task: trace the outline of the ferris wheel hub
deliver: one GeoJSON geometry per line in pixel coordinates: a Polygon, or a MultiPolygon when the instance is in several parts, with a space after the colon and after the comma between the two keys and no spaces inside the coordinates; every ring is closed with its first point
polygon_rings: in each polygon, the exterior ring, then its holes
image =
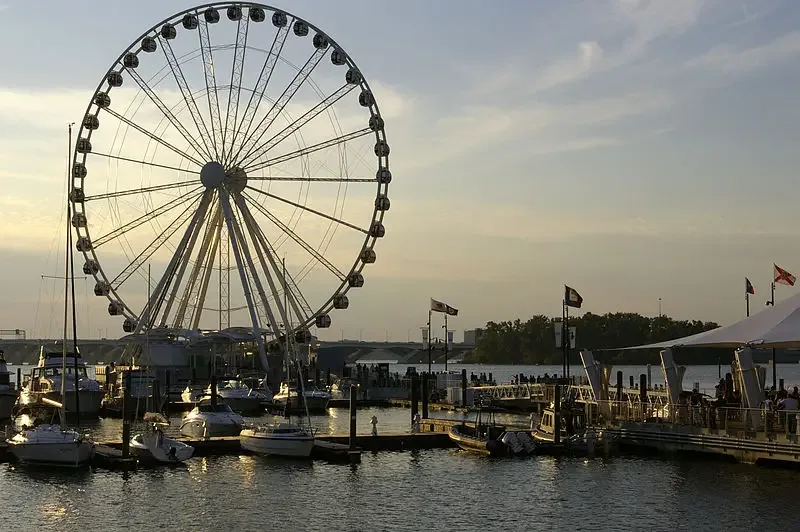
{"type": "Polygon", "coordinates": [[[225,185],[229,192],[234,193],[241,193],[247,185],[247,175],[243,168],[237,167],[233,167],[226,172],[225,185]]]}
{"type": "Polygon", "coordinates": [[[200,179],[203,185],[208,189],[215,188],[224,182],[226,175],[224,167],[218,162],[214,161],[210,161],[201,168],[200,175],[200,179]]]}

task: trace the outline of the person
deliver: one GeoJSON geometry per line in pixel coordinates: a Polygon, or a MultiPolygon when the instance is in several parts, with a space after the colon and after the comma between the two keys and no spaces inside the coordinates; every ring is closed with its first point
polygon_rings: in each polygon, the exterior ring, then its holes
{"type": "Polygon", "coordinates": [[[417,413],[414,418],[414,420],[412,424],[412,433],[419,433],[421,428],[421,414],[417,413]]]}
{"type": "Polygon", "coordinates": [[[372,436],[377,436],[377,429],[378,419],[376,415],[373,415],[371,419],[372,431],[372,436]]]}
{"type": "Polygon", "coordinates": [[[534,430],[535,428],[535,422],[536,416],[534,412],[531,412],[529,419],[530,421],[530,430],[534,430]]]}

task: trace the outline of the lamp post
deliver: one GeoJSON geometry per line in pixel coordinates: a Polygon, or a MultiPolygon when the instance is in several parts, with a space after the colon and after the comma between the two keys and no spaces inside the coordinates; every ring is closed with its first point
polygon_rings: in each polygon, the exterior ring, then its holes
{"type": "Polygon", "coordinates": [[[662,309],[661,302],[662,304],[662,299],[660,296],[658,299],[658,317],[661,318],[662,316],[662,309]]]}

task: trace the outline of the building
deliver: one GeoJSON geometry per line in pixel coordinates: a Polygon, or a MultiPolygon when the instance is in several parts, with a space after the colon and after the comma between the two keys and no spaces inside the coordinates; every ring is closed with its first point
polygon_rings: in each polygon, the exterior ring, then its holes
{"type": "Polygon", "coordinates": [[[478,328],[471,330],[464,330],[464,344],[470,346],[475,346],[479,343],[483,336],[484,330],[480,328],[478,328]]]}

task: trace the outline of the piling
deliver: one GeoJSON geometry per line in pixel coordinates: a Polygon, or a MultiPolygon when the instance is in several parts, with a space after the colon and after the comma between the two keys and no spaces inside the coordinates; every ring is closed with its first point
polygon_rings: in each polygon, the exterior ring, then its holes
{"type": "Polygon", "coordinates": [[[20,390],[22,389],[22,387],[21,368],[17,368],[16,373],[16,379],[17,389],[20,390]]]}
{"type": "Polygon", "coordinates": [[[170,370],[166,370],[165,375],[165,396],[166,398],[165,409],[168,408],[171,401],[170,394],[170,381],[171,379],[170,370]]]}
{"type": "Polygon", "coordinates": [[[466,369],[461,369],[461,406],[466,409],[467,397],[467,373],[466,369]]]}
{"type": "Polygon", "coordinates": [[[418,385],[418,375],[415,373],[411,373],[411,418],[412,426],[415,421],[417,413],[419,412],[418,407],[418,392],[419,394],[418,385]]]}
{"type": "MultiPolygon", "coordinates": [[[[218,394],[216,376],[217,375],[213,374],[210,377],[210,388],[211,392],[210,396],[211,404],[212,406],[216,406],[217,402],[217,392],[218,394]]],[[[287,406],[290,402],[287,398],[287,406]]]]}
{"type": "Polygon", "coordinates": [[[780,379],[779,380],[779,391],[783,391],[784,389],[784,379],[782,378],[780,379]]]}
{"type": "Polygon", "coordinates": [[[647,378],[646,374],[640,374],[640,400],[642,407],[642,414],[646,419],[647,410],[646,412],[647,406],[647,378]]]}
{"type": "Polygon", "coordinates": [[[122,458],[127,460],[130,456],[130,432],[131,432],[129,408],[130,402],[131,376],[131,371],[130,369],[125,372],[124,377],[122,408],[122,418],[123,422],[122,431],[122,458]]]}
{"type": "Polygon", "coordinates": [[[315,386],[318,387],[320,386],[321,378],[321,371],[319,367],[315,367],[315,386]]]}
{"type": "Polygon", "coordinates": [[[618,370],[617,373],[616,396],[616,400],[618,403],[618,414],[621,414],[621,408],[623,381],[623,374],[621,370],[618,370]]]}
{"type": "Polygon", "coordinates": [[[556,445],[560,444],[561,434],[561,386],[557,383],[554,389],[554,442],[556,445]]]}
{"type": "Polygon", "coordinates": [[[651,365],[647,363],[647,387],[648,389],[652,387],[651,369],[651,365]]]}
{"type": "Polygon", "coordinates": [[[356,407],[357,403],[357,392],[358,394],[357,386],[351,385],[349,391],[349,402],[350,420],[349,443],[349,450],[353,452],[356,448],[356,431],[357,411],[356,407]]]}
{"type": "Polygon", "coordinates": [[[422,419],[428,419],[428,403],[429,399],[428,384],[428,378],[429,374],[425,371],[422,375],[421,397],[422,407],[422,419]]]}
{"type": "Polygon", "coordinates": [[[326,384],[327,386],[331,386],[331,372],[330,368],[327,368],[326,371],[326,384]]]}
{"type": "Polygon", "coordinates": [[[629,376],[630,388],[634,388],[634,376],[632,375],[629,376]]]}

